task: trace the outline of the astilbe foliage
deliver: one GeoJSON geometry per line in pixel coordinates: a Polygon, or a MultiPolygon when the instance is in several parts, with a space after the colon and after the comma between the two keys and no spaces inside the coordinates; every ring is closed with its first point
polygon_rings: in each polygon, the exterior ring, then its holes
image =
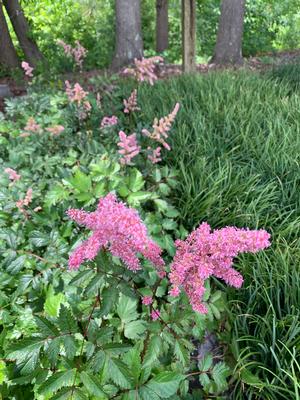
{"type": "Polygon", "coordinates": [[[86,212],[82,210],[74,209],[70,209],[67,213],[70,218],[92,231],[92,235],[74,250],[69,259],[69,269],[77,269],[86,260],[93,260],[101,249],[109,251],[112,255],[120,258],[126,265],[129,270],[134,271],[141,269],[141,265],[137,253],[141,254],[155,265],[159,272],[160,276],[164,276],[164,261],[161,256],[161,250],[159,246],[149,238],[146,227],[143,223],[135,209],[129,208],[123,203],[118,201],[115,195],[111,193],[100,199],[97,209],[93,212],[86,212]]]}
{"type": "Polygon", "coordinates": [[[177,249],[175,256],[170,269],[169,279],[172,285],[170,292],[170,296],[178,296],[181,290],[185,291],[194,310],[202,313],[206,313],[207,309],[203,303],[202,298],[205,291],[204,284],[205,280],[212,276],[222,279],[229,285],[237,288],[241,287],[244,278],[236,270],[232,268],[233,260],[239,253],[248,252],[254,253],[267,247],[270,246],[270,234],[264,230],[259,230],[239,229],[235,227],[226,227],[221,229],[217,229],[212,232],[210,227],[207,223],[203,223],[188,236],[186,240],[177,240],[175,244],[177,249]]]}

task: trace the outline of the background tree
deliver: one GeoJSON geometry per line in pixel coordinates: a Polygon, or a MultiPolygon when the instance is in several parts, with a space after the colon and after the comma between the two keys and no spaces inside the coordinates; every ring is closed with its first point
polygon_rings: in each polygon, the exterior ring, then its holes
{"type": "Polygon", "coordinates": [[[158,52],[162,52],[168,48],[168,35],[169,31],[168,16],[168,0],[156,0],[156,51],[158,52]]]}
{"type": "Polygon", "coordinates": [[[196,0],[182,0],[182,39],[183,61],[183,72],[191,72],[195,70],[196,66],[195,60],[196,52],[196,0]]]}
{"type": "Polygon", "coordinates": [[[112,64],[112,69],[117,70],[124,66],[129,64],[136,58],[141,58],[143,55],[143,44],[141,28],[140,0],[116,0],[115,4],[116,18],[116,37],[115,52],[112,64]]]}
{"type": "Polygon", "coordinates": [[[19,66],[19,63],[17,55],[11,39],[6,21],[3,9],[3,5],[1,0],[0,1],[0,64],[10,68],[14,68],[19,66]]]}
{"type": "Polygon", "coordinates": [[[39,50],[34,40],[31,38],[29,26],[19,2],[19,0],[3,0],[3,3],[6,9],[17,37],[26,59],[32,66],[36,66],[37,62],[43,59],[42,53],[39,50]]]}
{"type": "Polygon", "coordinates": [[[211,63],[219,64],[223,65],[228,64],[243,64],[242,47],[242,43],[245,7],[245,0],[223,0],[221,6],[221,12],[217,37],[217,41],[211,63]]]}

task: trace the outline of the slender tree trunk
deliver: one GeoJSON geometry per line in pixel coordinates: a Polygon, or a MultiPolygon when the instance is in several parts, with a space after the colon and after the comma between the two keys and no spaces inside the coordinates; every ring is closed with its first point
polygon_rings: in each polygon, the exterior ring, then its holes
{"type": "Polygon", "coordinates": [[[168,33],[169,29],[168,22],[168,0],[156,0],[156,51],[158,52],[162,52],[168,48],[168,33]]]}
{"type": "Polygon", "coordinates": [[[195,71],[196,67],[196,60],[195,62],[196,54],[196,0],[182,0],[182,34],[183,56],[183,72],[191,72],[195,71]]]}
{"type": "Polygon", "coordinates": [[[24,53],[27,60],[31,66],[36,66],[37,62],[42,60],[43,58],[42,54],[38,48],[35,42],[31,39],[30,34],[30,29],[28,23],[26,19],[23,11],[19,3],[19,0],[3,0],[3,3],[6,9],[9,16],[15,32],[18,38],[21,47],[24,53]]]}
{"type": "Polygon", "coordinates": [[[213,56],[210,62],[213,63],[222,65],[231,64],[243,64],[242,49],[242,42],[245,8],[245,0],[223,0],[221,6],[221,12],[218,31],[217,40],[213,56]]]}
{"type": "Polygon", "coordinates": [[[10,35],[3,10],[2,0],[0,0],[0,64],[6,66],[10,68],[15,68],[19,66],[19,61],[12,41],[10,35]]]}
{"type": "Polygon", "coordinates": [[[143,54],[143,44],[141,28],[140,0],[116,0],[116,43],[115,54],[112,63],[112,69],[117,70],[124,66],[129,64],[136,58],[142,58],[143,54]]]}

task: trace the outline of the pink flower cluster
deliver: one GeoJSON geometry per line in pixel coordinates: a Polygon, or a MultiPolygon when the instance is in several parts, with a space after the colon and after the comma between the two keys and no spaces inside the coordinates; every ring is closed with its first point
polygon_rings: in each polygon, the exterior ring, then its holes
{"type": "Polygon", "coordinates": [[[26,214],[25,208],[24,207],[29,205],[31,203],[32,199],[32,190],[30,187],[27,191],[26,195],[25,195],[24,199],[21,199],[16,202],[16,205],[20,212],[23,212],[21,213],[26,214]]]}
{"type": "Polygon", "coordinates": [[[153,299],[152,296],[144,296],[142,299],[142,304],[147,306],[152,304],[153,303],[153,299]]]}
{"type": "Polygon", "coordinates": [[[158,310],[152,310],[151,315],[152,320],[155,321],[159,319],[160,317],[160,311],[158,310]]]}
{"type": "Polygon", "coordinates": [[[79,108],[78,111],[78,116],[80,120],[84,120],[88,115],[91,109],[91,105],[89,101],[85,99],[87,98],[88,92],[84,91],[84,90],[79,83],[75,83],[73,88],[68,80],[65,81],[66,89],[66,93],[70,102],[72,103],[76,103],[77,107],[79,108]]]}
{"type": "Polygon", "coordinates": [[[178,296],[182,289],[187,293],[190,303],[195,311],[202,313],[206,313],[207,309],[201,300],[205,291],[204,284],[205,280],[212,275],[223,280],[228,284],[237,288],[241,287],[243,281],[243,277],[236,270],[232,268],[233,260],[239,253],[246,252],[256,252],[270,246],[270,234],[264,230],[257,230],[239,229],[235,227],[227,227],[215,230],[212,233],[210,226],[206,223],[202,223],[198,228],[191,233],[185,241],[177,240],[176,243],[177,250],[170,269],[169,279],[172,285],[170,292],[170,296],[178,296]]]}
{"type": "Polygon", "coordinates": [[[17,181],[21,178],[21,174],[20,176],[14,169],[10,168],[5,168],[5,170],[4,170],[9,176],[9,178],[12,182],[13,183],[17,181]]]}
{"type": "Polygon", "coordinates": [[[130,164],[132,159],[141,152],[141,147],[137,145],[136,134],[134,133],[132,134],[127,136],[124,131],[120,131],[119,134],[120,142],[118,142],[118,146],[121,148],[118,152],[121,154],[120,162],[125,165],[130,164]]]}
{"type": "Polygon", "coordinates": [[[151,164],[155,164],[161,161],[162,161],[161,154],[161,147],[157,147],[156,149],[151,149],[151,147],[148,147],[148,151],[150,151],[149,155],[148,153],[148,159],[153,163],[151,164]]]}
{"type": "Polygon", "coordinates": [[[76,46],[74,48],[70,45],[65,43],[63,40],[60,39],[56,42],[61,46],[62,46],[64,50],[66,55],[72,58],[74,58],[75,64],[80,68],[78,69],[82,70],[83,62],[87,54],[87,50],[82,46],[78,40],[74,43],[76,43],[76,46]]]}
{"type": "Polygon", "coordinates": [[[20,137],[26,137],[30,136],[31,133],[40,133],[41,131],[41,127],[40,125],[36,123],[35,119],[32,117],[30,117],[27,121],[26,125],[24,128],[24,132],[20,134],[20,137]]]}
{"type": "Polygon", "coordinates": [[[165,276],[164,266],[164,262],[161,256],[161,250],[159,246],[148,237],[147,230],[135,209],[129,208],[122,202],[118,202],[116,196],[111,193],[100,199],[98,206],[96,211],[89,213],[82,210],[75,209],[71,209],[67,211],[68,216],[79,224],[83,225],[92,231],[92,235],[74,250],[69,259],[69,269],[77,269],[86,260],[93,260],[101,249],[105,249],[111,252],[113,256],[118,257],[125,263],[129,270],[136,271],[141,269],[140,261],[137,255],[138,252],[155,265],[159,272],[160,276],[165,276]]]}
{"type": "Polygon", "coordinates": [[[159,121],[156,117],[154,120],[153,126],[153,131],[151,134],[147,129],[143,129],[142,132],[144,135],[157,142],[162,144],[167,150],[171,149],[169,145],[166,141],[168,137],[168,133],[170,130],[178,112],[180,106],[177,102],[173,110],[168,116],[160,118],[159,121]]]}
{"type": "Polygon", "coordinates": [[[66,89],[66,93],[68,97],[70,102],[74,102],[80,105],[84,99],[85,99],[88,94],[89,93],[84,91],[84,90],[79,83],[75,83],[74,87],[73,88],[68,80],[65,81],[66,89]]]}
{"type": "Polygon", "coordinates": [[[114,126],[117,124],[118,124],[118,118],[114,115],[110,117],[104,117],[101,122],[100,127],[101,129],[109,127],[114,126]]]}
{"type": "Polygon", "coordinates": [[[155,72],[156,63],[163,62],[163,58],[159,56],[153,56],[155,57],[145,58],[140,59],[142,60],[135,59],[134,61],[135,67],[133,68],[127,68],[123,71],[125,74],[132,75],[137,81],[142,82],[147,82],[151,85],[155,84],[154,83],[158,78],[156,73],[155,72]]]}
{"type": "Polygon", "coordinates": [[[60,125],[54,125],[56,126],[46,128],[47,131],[50,132],[53,136],[57,136],[62,133],[65,129],[64,126],[60,125]]]}
{"type": "Polygon", "coordinates": [[[22,67],[24,71],[26,76],[29,77],[33,77],[33,74],[32,73],[34,68],[30,66],[28,62],[23,61],[21,64],[22,67]]]}
{"type": "Polygon", "coordinates": [[[139,111],[140,109],[137,105],[137,89],[133,90],[129,98],[128,99],[124,99],[123,102],[125,108],[124,109],[124,113],[126,113],[128,114],[135,111],[139,111]]]}

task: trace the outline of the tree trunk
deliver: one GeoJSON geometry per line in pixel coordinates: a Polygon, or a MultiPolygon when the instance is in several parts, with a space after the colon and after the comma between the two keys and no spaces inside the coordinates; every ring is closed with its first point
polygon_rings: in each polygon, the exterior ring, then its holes
{"type": "Polygon", "coordinates": [[[36,44],[30,37],[30,29],[28,23],[26,19],[23,11],[19,3],[19,0],[3,0],[3,3],[6,9],[9,16],[15,32],[18,38],[21,47],[24,53],[26,59],[31,66],[36,66],[37,62],[42,60],[43,58],[42,54],[39,50],[36,44]]]}
{"type": "Polygon", "coordinates": [[[213,63],[222,65],[231,64],[243,64],[242,49],[242,41],[244,20],[245,8],[245,0],[222,0],[221,11],[217,39],[213,57],[210,62],[213,63]]]}
{"type": "Polygon", "coordinates": [[[10,68],[15,68],[19,66],[19,61],[12,41],[10,35],[8,28],[3,10],[3,6],[0,0],[0,64],[10,68]]]}
{"type": "Polygon", "coordinates": [[[169,31],[168,22],[168,0],[156,0],[156,51],[158,52],[162,52],[168,48],[168,29],[169,31]]]}
{"type": "Polygon", "coordinates": [[[141,28],[140,0],[116,0],[116,43],[115,54],[112,63],[111,69],[118,70],[124,66],[130,64],[135,58],[139,59],[143,57],[143,44],[141,28]]]}
{"type": "Polygon", "coordinates": [[[195,71],[196,67],[195,56],[196,58],[196,0],[182,0],[182,30],[183,64],[183,72],[191,72],[195,71]]]}

